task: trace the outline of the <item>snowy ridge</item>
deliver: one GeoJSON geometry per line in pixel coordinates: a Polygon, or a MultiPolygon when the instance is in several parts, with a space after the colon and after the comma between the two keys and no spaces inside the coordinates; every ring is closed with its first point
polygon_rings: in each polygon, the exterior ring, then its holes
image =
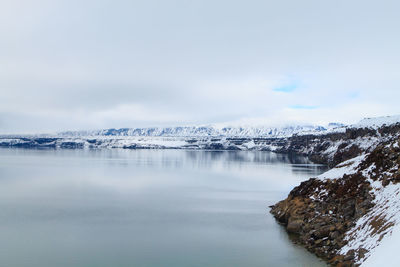
{"type": "Polygon", "coordinates": [[[365,118],[354,124],[346,125],[338,123],[330,123],[325,132],[321,132],[321,134],[334,133],[342,133],[349,129],[358,129],[365,128],[369,129],[376,130],[384,126],[390,126],[395,124],[400,123],[400,115],[394,115],[392,116],[386,116],[369,118],[365,118]]]}
{"type": "Polygon", "coordinates": [[[249,127],[251,126],[243,127],[238,126],[232,127],[228,126],[224,127],[208,126],[194,126],[172,127],[133,128],[109,129],[90,131],[69,131],[60,133],[57,135],[62,137],[71,136],[79,137],[86,136],[124,136],[147,137],[263,137],[274,138],[289,137],[295,134],[318,134],[326,132],[329,129],[322,126],[308,125],[294,125],[296,126],[272,127],[263,126],[257,127],[249,127]]]}
{"type": "Polygon", "coordinates": [[[330,123],[326,126],[314,125],[291,125],[279,127],[263,126],[217,126],[213,125],[195,126],[161,127],[135,128],[106,129],[87,131],[67,131],[56,134],[60,137],[75,137],[98,136],[109,136],[154,137],[211,137],[254,138],[258,137],[263,138],[281,138],[290,137],[294,135],[320,135],[324,134],[345,132],[346,129],[363,128],[377,129],[385,125],[389,126],[400,122],[400,115],[395,116],[389,116],[363,119],[358,123],[346,126],[341,123],[330,123]]]}
{"type": "Polygon", "coordinates": [[[395,124],[400,122],[400,115],[397,115],[393,116],[387,116],[371,118],[365,118],[363,119],[359,122],[355,124],[348,126],[350,128],[369,128],[376,129],[385,125],[387,126],[395,124]]]}

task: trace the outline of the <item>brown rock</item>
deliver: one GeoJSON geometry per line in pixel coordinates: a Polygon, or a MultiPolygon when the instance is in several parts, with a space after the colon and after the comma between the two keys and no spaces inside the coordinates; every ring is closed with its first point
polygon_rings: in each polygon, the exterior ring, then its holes
{"type": "Polygon", "coordinates": [[[321,244],[323,240],[321,239],[317,239],[319,240],[316,240],[314,244],[316,245],[320,245],[321,244]]]}
{"type": "Polygon", "coordinates": [[[302,229],[303,221],[301,220],[289,220],[289,221],[286,228],[288,232],[292,233],[296,233],[296,234],[300,233],[302,229]]]}
{"type": "Polygon", "coordinates": [[[330,233],[329,236],[331,239],[337,239],[340,235],[341,234],[337,231],[334,231],[330,233]]]}
{"type": "Polygon", "coordinates": [[[324,226],[316,230],[313,235],[317,238],[321,238],[328,237],[331,231],[335,229],[334,226],[332,230],[332,227],[328,225],[329,226],[324,226]]]}

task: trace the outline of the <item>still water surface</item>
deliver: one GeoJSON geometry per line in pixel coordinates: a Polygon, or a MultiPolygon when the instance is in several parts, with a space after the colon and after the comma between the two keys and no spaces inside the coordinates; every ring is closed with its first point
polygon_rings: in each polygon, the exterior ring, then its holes
{"type": "Polygon", "coordinates": [[[291,242],[283,228],[279,226],[269,213],[268,206],[286,197],[291,188],[300,182],[323,171],[323,167],[311,164],[305,158],[297,158],[266,152],[223,152],[168,150],[34,150],[0,149],[0,266],[39,266],[43,267],[72,266],[175,266],[326,266],[319,259],[291,242]]]}

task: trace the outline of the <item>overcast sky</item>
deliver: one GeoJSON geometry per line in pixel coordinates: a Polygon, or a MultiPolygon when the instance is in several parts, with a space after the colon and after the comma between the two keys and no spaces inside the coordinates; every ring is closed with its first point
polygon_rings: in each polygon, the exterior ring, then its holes
{"type": "Polygon", "coordinates": [[[292,0],[266,1],[204,0],[194,1],[146,0],[138,1],[64,0],[8,1],[0,0],[0,133],[48,132],[69,129],[90,129],[116,127],[170,126],[214,123],[249,124],[315,123],[320,124],[336,121],[351,123],[365,117],[400,114],[400,28],[400,1],[322,1],[292,0]]]}

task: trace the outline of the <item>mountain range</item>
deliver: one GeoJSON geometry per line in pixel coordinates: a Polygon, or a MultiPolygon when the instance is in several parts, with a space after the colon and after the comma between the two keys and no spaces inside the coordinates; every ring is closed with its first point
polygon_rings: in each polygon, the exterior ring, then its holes
{"type": "Polygon", "coordinates": [[[59,133],[58,136],[65,137],[101,136],[114,136],[119,137],[123,136],[142,137],[244,137],[248,138],[253,137],[276,138],[285,137],[289,137],[296,134],[315,134],[322,133],[327,131],[345,126],[344,124],[338,123],[329,123],[327,127],[316,125],[292,125],[279,127],[257,126],[226,126],[222,127],[212,126],[189,126],[167,127],[132,128],[106,129],[87,131],[67,131],[59,133]]]}

